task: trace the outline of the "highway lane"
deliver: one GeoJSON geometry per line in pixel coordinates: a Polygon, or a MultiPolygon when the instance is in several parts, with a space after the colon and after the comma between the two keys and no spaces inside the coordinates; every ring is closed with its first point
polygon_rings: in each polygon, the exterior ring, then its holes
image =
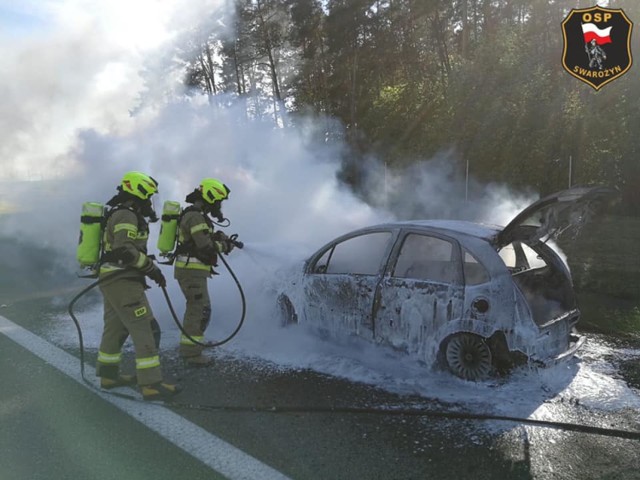
{"type": "Polygon", "coordinates": [[[221,478],[286,480],[286,477],[160,405],[130,400],[104,393],[82,382],[78,360],[7,319],[0,316],[0,350],[3,369],[0,403],[1,432],[0,441],[0,471],[3,479],[66,478],[125,478],[130,479],[221,478]]]}
{"type": "Polygon", "coordinates": [[[0,477],[6,480],[93,479],[145,479],[149,478],[174,480],[189,472],[196,478],[223,478],[186,453],[177,449],[168,441],[132,419],[93,393],[4,336],[0,334],[0,363],[2,367],[0,395],[0,477]]]}

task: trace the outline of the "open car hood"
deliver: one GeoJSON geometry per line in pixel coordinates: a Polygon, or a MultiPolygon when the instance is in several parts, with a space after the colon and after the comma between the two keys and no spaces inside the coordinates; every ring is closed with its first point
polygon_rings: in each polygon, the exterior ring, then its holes
{"type": "Polygon", "coordinates": [[[608,187],[597,186],[593,187],[576,187],[555,193],[536,201],[521,212],[501,231],[497,235],[494,242],[498,249],[516,240],[523,240],[534,242],[556,238],[564,231],[570,228],[578,228],[586,222],[603,202],[609,199],[615,194],[615,190],[608,187]]]}

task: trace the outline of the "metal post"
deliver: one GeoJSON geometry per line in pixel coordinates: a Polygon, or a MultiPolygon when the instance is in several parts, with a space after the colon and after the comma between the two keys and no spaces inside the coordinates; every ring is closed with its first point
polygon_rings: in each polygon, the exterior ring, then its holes
{"type": "Polygon", "coordinates": [[[569,155],[569,170],[568,185],[570,189],[572,185],[572,157],[573,156],[569,155]]]}
{"type": "Polygon", "coordinates": [[[469,202],[468,201],[468,186],[469,166],[469,161],[467,158],[466,163],[465,183],[465,203],[469,202]]]}
{"type": "Polygon", "coordinates": [[[384,208],[388,210],[388,199],[387,178],[387,163],[385,160],[384,165],[384,208]]]}

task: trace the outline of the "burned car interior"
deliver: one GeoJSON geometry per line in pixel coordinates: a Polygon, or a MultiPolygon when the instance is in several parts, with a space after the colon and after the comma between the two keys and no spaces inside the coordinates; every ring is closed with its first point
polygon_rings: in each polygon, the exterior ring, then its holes
{"type": "Polygon", "coordinates": [[[527,300],[531,311],[534,322],[538,325],[542,325],[576,307],[576,299],[572,286],[570,278],[562,274],[561,265],[552,265],[556,261],[549,252],[551,248],[544,243],[538,242],[532,247],[518,240],[498,251],[500,256],[511,273],[515,283],[527,300]]]}
{"type": "Polygon", "coordinates": [[[454,283],[460,281],[459,265],[454,254],[454,245],[449,241],[436,237],[421,234],[409,233],[405,238],[399,252],[395,265],[392,271],[392,276],[402,278],[408,278],[446,283],[454,283]]]}

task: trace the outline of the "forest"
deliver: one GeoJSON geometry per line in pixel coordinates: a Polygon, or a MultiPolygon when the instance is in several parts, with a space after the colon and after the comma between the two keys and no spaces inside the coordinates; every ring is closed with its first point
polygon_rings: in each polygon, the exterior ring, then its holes
{"type": "MultiPolygon", "coordinates": [[[[234,0],[235,14],[231,19],[212,15],[205,27],[196,28],[174,57],[184,70],[184,84],[192,91],[208,95],[211,102],[234,95],[245,102],[247,115],[273,122],[273,127],[285,129],[303,118],[315,117],[324,123],[324,141],[347,143],[342,160],[342,179],[357,190],[368,158],[375,157],[390,169],[398,169],[445,154],[457,173],[470,175],[481,183],[499,182],[514,188],[532,189],[543,195],[573,185],[604,184],[620,190],[619,214],[639,216],[640,148],[640,68],[632,64],[628,72],[598,90],[570,75],[562,66],[563,43],[561,24],[572,9],[594,7],[593,3],[573,0],[234,0]]],[[[640,3],[635,0],[600,3],[602,7],[622,10],[631,21],[640,19],[640,3]]],[[[631,53],[638,48],[636,36],[632,30],[631,53]]]]}

